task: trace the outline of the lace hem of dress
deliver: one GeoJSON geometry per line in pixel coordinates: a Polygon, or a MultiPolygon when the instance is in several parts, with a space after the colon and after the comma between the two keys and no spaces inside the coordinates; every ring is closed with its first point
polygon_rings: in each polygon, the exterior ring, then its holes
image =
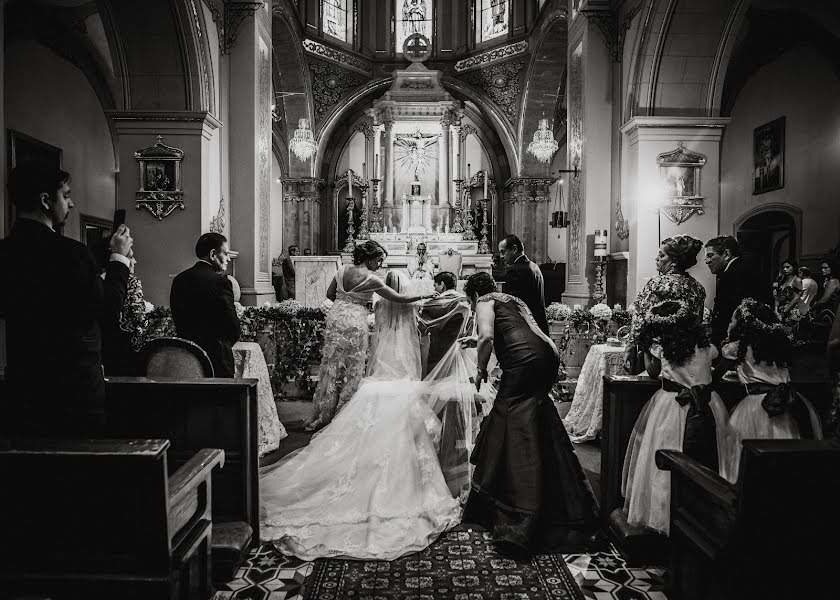
{"type": "MultiPolygon", "coordinates": [[[[317,520],[317,526],[355,525],[368,522],[374,518],[380,521],[390,521],[409,520],[415,523],[419,517],[438,515],[442,513],[460,513],[460,505],[457,499],[450,497],[446,497],[433,504],[423,504],[420,510],[410,510],[394,512],[353,512],[341,515],[320,517],[317,520]]],[[[263,527],[284,528],[296,528],[301,529],[313,526],[313,517],[309,514],[300,518],[284,518],[279,516],[264,519],[262,523],[263,527]]]]}

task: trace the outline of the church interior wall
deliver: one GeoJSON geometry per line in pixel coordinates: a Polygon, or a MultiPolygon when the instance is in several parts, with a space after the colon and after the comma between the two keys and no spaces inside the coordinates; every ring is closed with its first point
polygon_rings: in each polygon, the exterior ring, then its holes
{"type": "Polygon", "coordinates": [[[113,216],[116,190],[114,145],[108,123],[97,95],[82,72],[41,44],[33,41],[19,41],[4,49],[4,118],[6,127],[62,149],[62,167],[72,174],[72,197],[75,206],[65,227],[65,236],[81,240],[80,214],[111,220],[113,216]]]}
{"type": "Polygon", "coordinates": [[[801,209],[803,214],[801,253],[807,257],[823,254],[840,243],[840,212],[836,204],[836,191],[840,185],[840,133],[840,81],[831,66],[823,56],[811,49],[800,48],[788,51],[756,72],[742,88],[732,109],[732,120],[724,135],[722,151],[721,196],[721,234],[733,234],[736,221],[744,214],[769,203],[789,205],[801,209]],[[753,132],[755,128],[784,115],[785,122],[784,186],[780,189],[753,196],[753,132]]]}
{"type": "MultiPolygon", "coordinates": [[[[546,242],[547,261],[552,262],[566,263],[568,255],[568,227],[551,227],[550,222],[545,225],[547,229],[546,242]]],[[[557,177],[556,181],[549,186],[549,215],[556,211],[565,211],[568,216],[568,183],[570,174],[564,173],[557,177]]],[[[552,159],[550,171],[555,174],[560,170],[567,168],[567,149],[562,145],[552,159]]]]}
{"type": "Polygon", "coordinates": [[[284,216],[283,187],[282,182],[283,172],[276,154],[272,152],[271,178],[270,199],[271,204],[270,247],[270,253],[273,258],[277,258],[285,249],[284,245],[288,245],[283,238],[283,223],[284,216]]]}

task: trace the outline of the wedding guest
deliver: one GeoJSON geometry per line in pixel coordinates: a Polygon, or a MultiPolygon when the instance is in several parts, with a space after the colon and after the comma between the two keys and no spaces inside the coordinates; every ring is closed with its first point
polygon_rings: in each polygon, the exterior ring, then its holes
{"type": "Polygon", "coordinates": [[[639,333],[639,344],[644,349],[647,374],[662,379],[662,386],[643,408],[634,426],[627,449],[623,471],[622,485],[628,524],[648,527],[668,536],[670,525],[670,472],[658,469],[654,459],[656,451],[664,449],[679,450],[715,472],[719,471],[727,424],[727,412],[718,394],[711,390],[712,373],[711,366],[719,351],[710,343],[707,331],[700,318],[689,304],[682,300],[666,300],[650,307],[644,316],[639,333]]]}
{"type": "Polygon", "coordinates": [[[313,254],[312,249],[310,248],[305,248],[303,254],[305,256],[312,256],[313,254]]]}
{"type": "Polygon", "coordinates": [[[692,314],[697,314],[702,318],[706,295],[704,287],[693,277],[687,271],[697,263],[697,255],[702,247],[702,241],[687,235],[676,235],[662,240],[654,265],[658,273],[645,284],[633,303],[633,314],[628,342],[625,351],[625,369],[632,374],[639,374],[645,369],[642,351],[638,347],[638,338],[644,316],[651,306],[667,300],[680,300],[685,302],[692,314]]]}
{"type": "Polygon", "coordinates": [[[711,273],[717,276],[717,286],[711,320],[711,342],[719,347],[726,335],[732,314],[739,304],[749,296],[761,302],[771,303],[769,286],[759,279],[760,271],[741,257],[741,250],[736,238],[729,236],[719,236],[706,242],[705,262],[711,273]]]}
{"type": "Polygon", "coordinates": [[[786,320],[794,309],[799,308],[802,289],[802,283],[797,274],[797,265],[794,260],[788,259],[781,264],[781,271],[777,279],[773,284],[773,290],[775,310],[783,320],[786,320]]]}
{"type": "Polygon", "coordinates": [[[173,281],[170,296],[170,302],[173,320],[179,336],[193,341],[206,351],[213,366],[215,377],[234,377],[234,362],[232,347],[240,338],[240,323],[234,305],[233,287],[230,280],[224,275],[230,259],[227,239],[219,233],[204,233],[197,242],[195,249],[198,260],[193,266],[177,275],[173,281]]]}
{"type": "Polygon", "coordinates": [[[295,288],[296,284],[294,263],[290,258],[299,255],[299,248],[295,245],[288,246],[288,256],[285,257],[282,262],[282,272],[285,285],[286,294],[283,299],[295,299],[295,288]]]}
{"type": "Polygon", "coordinates": [[[823,261],[821,264],[821,270],[823,278],[822,289],[822,293],[812,307],[812,312],[817,318],[827,310],[833,320],[833,313],[837,311],[838,303],[840,303],[840,281],[835,274],[835,270],[829,261],[823,261]]]}
{"type": "Polygon", "coordinates": [[[495,280],[484,272],[469,276],[464,290],[474,306],[477,323],[477,337],[464,338],[463,345],[477,347],[476,389],[488,381],[487,365],[494,348],[502,372],[500,385],[490,414],[482,421],[471,459],[474,469],[471,489],[464,513],[464,522],[478,524],[489,530],[499,551],[512,556],[525,556],[535,552],[580,551],[597,527],[597,503],[549,394],[557,373],[559,358],[557,348],[536,323],[530,310],[522,300],[506,293],[497,293],[495,280]]]}
{"type": "Polygon", "coordinates": [[[544,333],[548,334],[548,325],[545,313],[544,288],[543,276],[538,266],[527,258],[524,252],[524,247],[520,239],[515,235],[510,234],[504,237],[499,244],[499,252],[508,268],[505,274],[504,292],[520,298],[530,310],[538,326],[544,333]]]}
{"type": "Polygon", "coordinates": [[[100,322],[113,319],[124,303],[129,272],[129,255],[133,242],[128,228],[122,224],[111,238],[109,259],[104,280],[100,278],[96,259],[85,245],[56,233],[73,209],[70,173],[30,162],[17,167],[10,173],[8,185],[9,197],[16,209],[16,219],[9,236],[0,241],[0,262],[4,270],[4,283],[0,288],[0,316],[6,319],[7,368],[6,372],[7,389],[0,426],[17,436],[64,437],[94,437],[104,424],[105,387],[102,368],[100,322]]]}
{"type": "Polygon", "coordinates": [[[803,315],[806,314],[815,300],[818,292],[818,283],[812,278],[810,269],[804,266],[798,268],[798,274],[802,283],[802,293],[800,297],[800,310],[803,315]]]}
{"type": "Polygon", "coordinates": [[[134,275],[136,262],[133,248],[129,257],[129,273],[125,300],[115,320],[102,323],[102,362],[106,376],[140,376],[144,374],[140,351],[145,342],[148,324],[146,316],[146,304],[140,280],[134,275]]]}
{"type": "Polygon", "coordinates": [[[313,431],[328,424],[350,399],[356,391],[364,374],[369,341],[368,312],[367,306],[375,292],[387,300],[398,303],[408,303],[437,296],[436,294],[397,293],[373,272],[379,270],[387,254],[384,248],[375,241],[370,240],[356,245],[353,254],[353,265],[342,265],[329,285],[326,295],[333,303],[325,319],[323,350],[317,385],[313,398],[313,415],[305,426],[306,430],[313,431]]]}
{"type": "Polygon", "coordinates": [[[728,334],[728,342],[723,348],[723,354],[736,363],[739,381],[745,386],[748,395],[737,404],[729,420],[728,447],[722,464],[724,477],[734,483],[737,479],[742,448],[741,443],[744,439],[798,439],[802,437],[823,439],[819,418],[810,402],[791,388],[788,369],[793,351],[793,345],[777,314],[768,306],[749,298],[744,300],[734,312],[728,334]]]}

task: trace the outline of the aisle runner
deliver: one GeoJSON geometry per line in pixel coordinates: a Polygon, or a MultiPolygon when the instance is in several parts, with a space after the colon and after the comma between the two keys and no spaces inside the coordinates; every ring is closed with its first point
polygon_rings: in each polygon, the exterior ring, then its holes
{"type": "Polygon", "coordinates": [[[316,561],[313,575],[307,580],[305,600],[335,600],[339,599],[374,600],[407,599],[420,600],[450,598],[467,600],[496,599],[524,600],[529,599],[545,599],[584,600],[561,555],[537,555],[529,562],[511,560],[497,554],[492,548],[490,534],[472,529],[462,529],[447,533],[430,547],[421,552],[390,562],[328,559],[316,561]]]}

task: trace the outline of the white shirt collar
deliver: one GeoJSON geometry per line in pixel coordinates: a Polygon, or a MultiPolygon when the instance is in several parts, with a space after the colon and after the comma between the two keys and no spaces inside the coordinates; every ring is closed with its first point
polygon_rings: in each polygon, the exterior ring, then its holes
{"type": "Polygon", "coordinates": [[[739,258],[739,257],[736,256],[731,259],[728,262],[724,270],[724,272],[727,271],[731,264],[739,258]]]}

